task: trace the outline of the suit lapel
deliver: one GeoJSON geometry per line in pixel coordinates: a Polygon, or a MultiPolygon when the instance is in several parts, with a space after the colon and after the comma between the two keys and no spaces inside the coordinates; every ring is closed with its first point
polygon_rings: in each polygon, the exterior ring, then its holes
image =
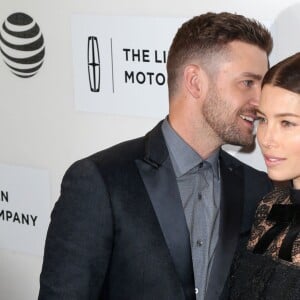
{"type": "Polygon", "coordinates": [[[210,276],[207,292],[206,300],[213,300],[218,299],[222,291],[228,275],[235,250],[238,241],[241,224],[243,205],[243,192],[244,188],[243,184],[242,167],[230,164],[227,159],[228,154],[221,151],[220,163],[222,186],[222,193],[220,209],[220,232],[210,276]]]}
{"type": "Polygon", "coordinates": [[[144,183],[159,223],[168,248],[174,263],[178,275],[182,284],[186,299],[195,299],[193,270],[189,234],[175,176],[161,130],[160,124],[147,136],[146,153],[144,160],[137,160],[136,163],[144,183]]]}

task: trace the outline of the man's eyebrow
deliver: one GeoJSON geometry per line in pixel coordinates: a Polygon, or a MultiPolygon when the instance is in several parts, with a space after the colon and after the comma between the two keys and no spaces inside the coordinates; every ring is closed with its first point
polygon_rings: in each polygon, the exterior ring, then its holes
{"type": "Polygon", "coordinates": [[[243,75],[243,76],[252,78],[256,80],[260,80],[264,77],[261,75],[249,72],[245,72],[241,74],[243,75]]]}

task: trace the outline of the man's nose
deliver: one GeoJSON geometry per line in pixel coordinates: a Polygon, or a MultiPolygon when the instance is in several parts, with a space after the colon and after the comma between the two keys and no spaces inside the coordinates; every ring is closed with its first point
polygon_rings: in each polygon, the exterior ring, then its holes
{"type": "Polygon", "coordinates": [[[258,106],[260,99],[261,93],[261,89],[260,85],[258,86],[257,87],[253,92],[253,94],[249,102],[250,102],[250,104],[256,107],[258,106]]]}

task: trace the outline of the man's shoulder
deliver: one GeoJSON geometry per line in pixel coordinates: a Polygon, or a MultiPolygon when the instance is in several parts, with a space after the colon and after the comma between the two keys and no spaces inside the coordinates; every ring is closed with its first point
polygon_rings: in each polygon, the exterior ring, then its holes
{"type": "Polygon", "coordinates": [[[143,136],[121,142],[108,148],[104,149],[89,156],[86,159],[99,163],[112,165],[116,164],[120,164],[130,162],[137,159],[143,159],[149,150],[154,148],[158,151],[155,146],[163,145],[165,143],[162,135],[161,126],[161,121],[156,126],[143,136]]]}
{"type": "MultiPolygon", "coordinates": [[[[155,145],[162,144],[164,143],[161,132],[161,121],[158,125],[151,130],[145,135],[132,139],[124,141],[99,151],[90,155],[79,160],[74,163],[76,165],[92,164],[102,168],[105,167],[110,168],[117,167],[126,166],[133,163],[135,161],[140,159],[144,159],[152,140],[155,141],[155,145]]],[[[153,148],[153,144],[150,147],[153,148]]]]}
{"type": "Polygon", "coordinates": [[[132,140],[125,141],[110,147],[102,150],[90,155],[77,160],[70,165],[66,171],[64,176],[78,176],[85,177],[90,176],[90,178],[96,174],[103,176],[105,174],[121,174],[125,170],[129,170],[134,163],[136,159],[143,158],[143,152],[144,138],[140,137],[132,140]]]}
{"type": "Polygon", "coordinates": [[[89,167],[95,168],[99,171],[106,173],[112,171],[114,172],[123,169],[130,168],[128,167],[136,161],[134,160],[143,159],[144,155],[145,141],[145,137],[141,137],[121,142],[105,149],[99,151],[81,159],[72,164],[78,167],[85,168],[89,167]]]}
{"type": "Polygon", "coordinates": [[[145,137],[139,137],[137,138],[125,141],[119,143],[104,149],[88,156],[86,159],[95,161],[102,160],[110,160],[108,159],[121,160],[131,159],[134,157],[138,157],[142,155],[144,149],[145,141],[145,137]]]}

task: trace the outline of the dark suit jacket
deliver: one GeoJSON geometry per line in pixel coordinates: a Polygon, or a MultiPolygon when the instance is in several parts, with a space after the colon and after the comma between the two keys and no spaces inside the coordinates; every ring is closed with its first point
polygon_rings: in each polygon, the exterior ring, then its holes
{"type": "MultiPolygon", "coordinates": [[[[146,137],[122,143],[77,162],[67,171],[62,182],[61,195],[53,210],[46,241],[44,259],[40,280],[40,290],[39,299],[68,300],[100,299],[119,300],[190,300],[195,299],[193,273],[189,234],[175,176],[159,123],[146,137]]],[[[270,190],[270,183],[265,174],[245,165],[221,150],[220,155],[220,163],[222,186],[220,236],[209,282],[207,299],[216,300],[222,291],[230,266],[239,236],[248,232],[250,228],[257,201],[270,190]]]]}

